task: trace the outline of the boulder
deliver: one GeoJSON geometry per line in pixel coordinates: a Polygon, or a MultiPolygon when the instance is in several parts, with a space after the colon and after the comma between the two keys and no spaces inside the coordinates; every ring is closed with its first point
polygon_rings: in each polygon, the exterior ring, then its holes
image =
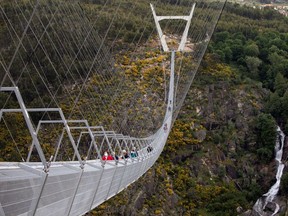
{"type": "Polygon", "coordinates": [[[226,171],[227,175],[231,177],[232,179],[236,179],[238,176],[237,171],[235,167],[236,166],[228,165],[226,167],[226,171]]]}
{"type": "Polygon", "coordinates": [[[264,211],[267,213],[269,213],[273,214],[275,212],[277,205],[276,207],[276,203],[272,202],[268,202],[266,206],[265,207],[264,211]]]}

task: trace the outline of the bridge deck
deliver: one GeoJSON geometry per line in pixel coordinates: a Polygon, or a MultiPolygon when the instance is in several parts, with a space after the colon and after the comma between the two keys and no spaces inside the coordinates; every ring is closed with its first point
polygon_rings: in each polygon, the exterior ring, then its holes
{"type": "Polygon", "coordinates": [[[120,192],[140,177],[152,166],[159,156],[167,139],[168,133],[161,128],[159,135],[151,144],[154,150],[148,153],[146,148],[140,150],[138,158],[133,159],[121,160],[117,163],[114,161],[107,161],[103,167],[100,160],[87,160],[82,170],[78,162],[52,162],[48,173],[43,172],[43,167],[42,163],[0,163],[0,199],[1,203],[0,212],[7,216],[22,215],[44,215],[48,216],[57,215],[81,215],[101,204],[106,200],[120,192]]]}

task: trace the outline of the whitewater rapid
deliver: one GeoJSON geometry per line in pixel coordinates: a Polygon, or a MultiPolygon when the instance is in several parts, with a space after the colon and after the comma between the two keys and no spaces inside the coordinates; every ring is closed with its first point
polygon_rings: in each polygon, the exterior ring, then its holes
{"type": "Polygon", "coordinates": [[[282,162],[283,149],[284,145],[285,135],[282,130],[278,127],[277,126],[277,131],[278,133],[275,146],[275,154],[276,152],[275,160],[277,161],[278,165],[276,177],[276,183],[271,187],[267,193],[263,194],[261,198],[259,198],[253,207],[253,210],[257,212],[261,216],[265,214],[264,212],[265,208],[268,203],[274,203],[276,207],[272,215],[270,216],[273,216],[279,212],[280,206],[273,200],[275,199],[280,187],[281,179],[285,165],[282,162]]]}

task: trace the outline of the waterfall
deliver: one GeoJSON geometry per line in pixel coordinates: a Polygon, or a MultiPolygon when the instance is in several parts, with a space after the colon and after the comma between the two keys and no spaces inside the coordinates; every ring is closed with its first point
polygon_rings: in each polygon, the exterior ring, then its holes
{"type": "Polygon", "coordinates": [[[253,207],[253,210],[257,212],[261,216],[265,214],[264,212],[265,208],[268,203],[273,203],[277,206],[276,207],[272,215],[270,216],[277,214],[280,208],[280,207],[274,200],[279,190],[281,179],[283,172],[284,166],[285,166],[282,162],[283,149],[284,145],[285,136],[283,132],[281,131],[280,127],[277,127],[278,136],[277,137],[275,147],[275,154],[276,152],[275,160],[277,161],[278,165],[276,177],[276,183],[271,187],[267,193],[263,194],[261,198],[259,198],[253,207]]]}

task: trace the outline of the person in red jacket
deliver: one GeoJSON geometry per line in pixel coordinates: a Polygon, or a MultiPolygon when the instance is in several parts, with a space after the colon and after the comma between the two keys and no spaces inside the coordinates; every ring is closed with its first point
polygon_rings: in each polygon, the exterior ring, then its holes
{"type": "Polygon", "coordinates": [[[105,161],[108,160],[108,153],[105,151],[103,156],[102,159],[103,160],[105,161]]]}
{"type": "Polygon", "coordinates": [[[106,161],[107,160],[114,160],[114,158],[110,155],[106,152],[108,151],[105,151],[103,156],[102,159],[102,160],[106,161]]]}
{"type": "Polygon", "coordinates": [[[107,160],[114,160],[113,156],[109,154],[107,158],[107,160]]]}

